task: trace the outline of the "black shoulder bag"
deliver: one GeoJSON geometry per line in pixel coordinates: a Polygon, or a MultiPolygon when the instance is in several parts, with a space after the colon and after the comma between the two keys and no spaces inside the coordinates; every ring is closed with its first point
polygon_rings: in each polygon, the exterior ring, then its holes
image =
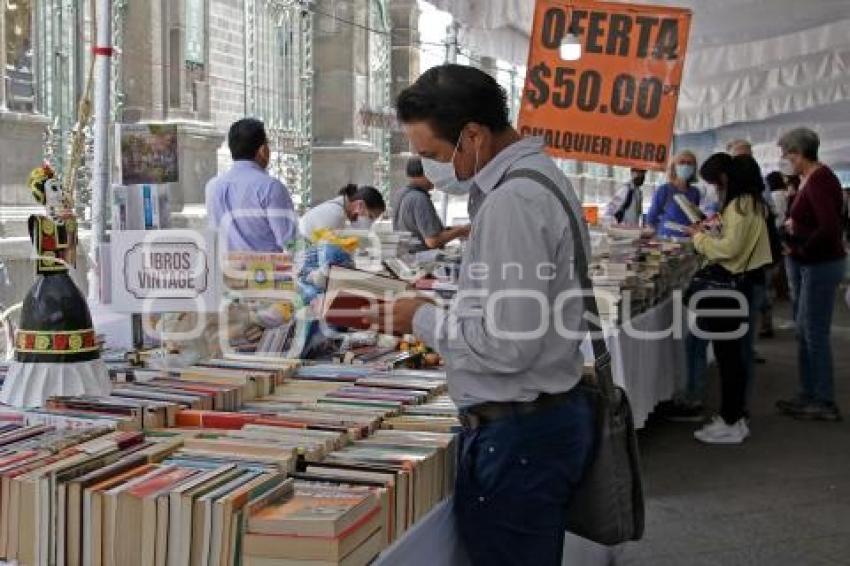
{"type": "Polygon", "coordinates": [[[614,384],[610,356],[599,323],[598,308],[588,273],[588,262],[582,241],[579,221],[563,193],[556,183],[538,171],[529,169],[519,169],[509,173],[504,180],[525,179],[537,183],[557,198],[566,213],[574,240],[576,270],[584,293],[585,312],[590,314],[586,319],[595,357],[595,379],[590,382],[583,381],[580,386],[590,394],[596,404],[596,448],[583,478],[577,488],[568,510],[568,531],[579,536],[604,545],[614,545],[643,538],[645,514],[637,441],[631,408],[625,391],[614,384]]]}

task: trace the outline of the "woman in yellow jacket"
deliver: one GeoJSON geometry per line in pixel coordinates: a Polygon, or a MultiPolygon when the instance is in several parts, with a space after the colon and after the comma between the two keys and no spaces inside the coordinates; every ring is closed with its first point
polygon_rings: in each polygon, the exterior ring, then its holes
{"type": "Polygon", "coordinates": [[[696,225],[689,229],[696,251],[710,263],[716,263],[740,281],[740,290],[745,300],[743,305],[739,296],[704,298],[691,305],[699,310],[695,332],[711,333],[711,339],[721,378],[721,414],[695,433],[696,440],[712,444],[741,444],[749,435],[746,406],[747,374],[745,348],[749,306],[752,296],[752,282],[763,276],[763,268],[772,262],[771,251],[766,222],[767,208],[763,200],[764,183],[759,166],[751,156],[744,155],[733,157],[724,153],[711,156],[700,169],[702,179],[716,187],[721,204],[719,232],[708,230],[706,226],[696,225]]]}

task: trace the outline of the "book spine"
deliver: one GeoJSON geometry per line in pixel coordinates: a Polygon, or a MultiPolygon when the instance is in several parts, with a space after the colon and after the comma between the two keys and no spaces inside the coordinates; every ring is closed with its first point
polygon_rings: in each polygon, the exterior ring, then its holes
{"type": "Polygon", "coordinates": [[[232,430],[239,429],[246,424],[254,422],[260,419],[258,415],[241,414],[206,411],[185,410],[178,413],[175,420],[177,427],[211,428],[230,429],[232,430]]]}

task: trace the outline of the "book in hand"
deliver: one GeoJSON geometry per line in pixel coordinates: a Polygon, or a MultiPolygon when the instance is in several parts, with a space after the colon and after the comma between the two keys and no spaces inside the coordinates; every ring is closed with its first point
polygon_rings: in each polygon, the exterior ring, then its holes
{"type": "Polygon", "coordinates": [[[663,224],[666,229],[673,231],[680,232],[684,236],[688,233],[685,231],[689,229],[689,227],[682,224],[671,221],[665,221],[663,224]]]}
{"type": "Polygon", "coordinates": [[[682,212],[686,215],[692,224],[698,223],[706,219],[706,215],[683,194],[676,194],[673,199],[682,212]]]}
{"type": "Polygon", "coordinates": [[[373,274],[359,270],[333,266],[330,270],[323,304],[322,317],[328,324],[341,327],[367,330],[371,325],[365,319],[368,315],[367,311],[399,294],[409,290],[409,285],[405,281],[373,274]]]}

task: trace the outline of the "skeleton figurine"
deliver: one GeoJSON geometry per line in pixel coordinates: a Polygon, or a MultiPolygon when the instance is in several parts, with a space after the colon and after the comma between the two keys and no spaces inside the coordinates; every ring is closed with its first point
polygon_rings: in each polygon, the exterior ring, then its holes
{"type": "Polygon", "coordinates": [[[30,237],[36,252],[36,280],[24,300],[20,322],[15,337],[15,359],[11,364],[0,397],[1,402],[18,407],[42,407],[49,397],[65,395],[107,395],[111,388],[106,368],[101,359],[89,308],[82,294],[68,274],[76,262],[77,223],[69,205],[69,201],[52,169],[45,164],[31,172],[29,183],[36,200],[46,208],[46,215],[31,215],[28,224],[30,237]]]}

